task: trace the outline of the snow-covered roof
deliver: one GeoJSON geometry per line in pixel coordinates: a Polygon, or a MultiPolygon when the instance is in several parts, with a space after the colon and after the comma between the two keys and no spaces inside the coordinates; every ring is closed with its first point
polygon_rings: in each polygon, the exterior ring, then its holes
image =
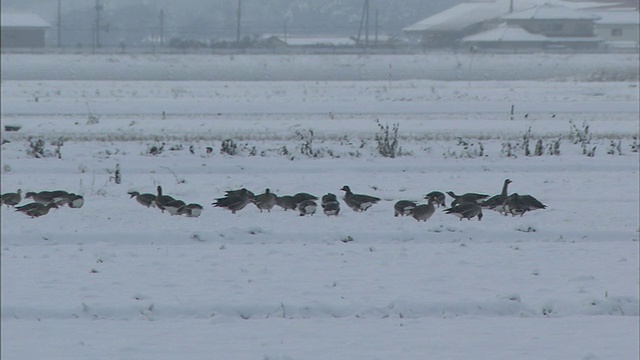
{"type": "Polygon", "coordinates": [[[627,25],[636,25],[640,24],[640,13],[636,10],[629,11],[608,11],[596,12],[595,14],[601,18],[595,22],[598,24],[604,24],[627,25]]]}
{"type": "Polygon", "coordinates": [[[456,5],[444,11],[415,23],[404,28],[403,31],[407,32],[420,31],[460,31],[476,23],[492,19],[497,18],[502,14],[508,11],[508,7],[504,7],[502,3],[496,2],[469,2],[456,5]]]}
{"type": "Polygon", "coordinates": [[[599,42],[603,40],[597,37],[549,37],[539,34],[533,34],[518,26],[512,25],[502,24],[496,28],[462,38],[462,42],[544,42],[552,43],[556,42],[599,42]]]}
{"type": "Polygon", "coordinates": [[[561,6],[546,3],[523,11],[516,12],[502,16],[501,18],[507,20],[594,20],[598,19],[598,16],[584,11],[580,11],[561,6]]]}
{"type": "Polygon", "coordinates": [[[3,12],[0,17],[0,27],[14,27],[37,28],[47,28],[51,25],[44,20],[38,15],[31,13],[7,13],[3,12]]]}
{"type": "MultiPolygon", "coordinates": [[[[355,41],[348,37],[287,37],[286,41],[287,45],[294,46],[315,46],[319,45],[342,46],[347,46],[354,45],[355,41]]],[[[369,37],[369,41],[373,41],[373,37],[369,37]]]]}

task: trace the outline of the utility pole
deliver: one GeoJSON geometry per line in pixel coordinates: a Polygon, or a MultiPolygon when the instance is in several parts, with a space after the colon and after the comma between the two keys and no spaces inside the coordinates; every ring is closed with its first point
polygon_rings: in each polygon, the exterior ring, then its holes
{"type": "Polygon", "coordinates": [[[288,39],[287,24],[287,20],[285,17],[284,24],[284,41],[286,45],[288,41],[287,37],[288,39]]]}
{"type": "Polygon", "coordinates": [[[160,11],[160,47],[163,47],[164,35],[164,11],[162,8],[160,11]]]}
{"type": "Polygon", "coordinates": [[[368,46],[368,42],[369,20],[369,0],[365,0],[364,2],[363,9],[360,21],[360,24],[356,41],[359,45],[363,26],[364,23],[365,31],[365,46],[368,46]]]}
{"type": "Polygon", "coordinates": [[[62,24],[61,17],[61,0],[58,0],[57,6],[58,4],[57,13],[57,43],[58,47],[61,47],[61,28],[62,24]]]}
{"type": "Polygon", "coordinates": [[[241,22],[241,5],[242,1],[240,0],[238,0],[237,17],[237,22],[236,41],[237,45],[240,46],[240,42],[241,22]]]}
{"type": "Polygon", "coordinates": [[[100,40],[100,12],[102,9],[102,5],[100,5],[100,0],[96,0],[96,7],[95,5],[96,13],[96,47],[99,48],[101,47],[100,40]]]}
{"type": "Polygon", "coordinates": [[[365,3],[366,11],[365,34],[365,47],[368,47],[369,43],[369,0],[366,0],[365,3]]]}
{"type": "Polygon", "coordinates": [[[379,13],[378,8],[376,8],[375,17],[375,41],[374,46],[378,47],[378,36],[379,18],[379,13]]]}

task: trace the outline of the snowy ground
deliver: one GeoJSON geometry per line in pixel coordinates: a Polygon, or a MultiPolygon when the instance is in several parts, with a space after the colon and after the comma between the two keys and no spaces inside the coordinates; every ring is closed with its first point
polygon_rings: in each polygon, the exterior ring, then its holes
{"type": "MultiPolygon", "coordinates": [[[[82,209],[61,208],[35,220],[4,206],[1,210],[2,358],[13,359],[387,359],[393,357],[412,359],[637,359],[639,330],[639,159],[636,151],[638,132],[638,82],[509,81],[447,82],[428,80],[378,81],[233,82],[185,81],[73,81],[25,77],[6,81],[3,55],[2,108],[2,150],[2,192],[62,189],[82,194],[87,201],[82,209]],[[482,221],[462,221],[438,211],[427,223],[393,216],[393,202],[402,199],[418,200],[431,190],[498,194],[505,178],[513,180],[508,191],[534,195],[549,207],[514,218],[487,211],[482,221]],[[277,194],[309,193],[341,195],[341,186],[384,199],[365,213],[354,213],[343,204],[340,216],[330,218],[321,213],[306,218],[278,209],[262,214],[253,205],[235,214],[209,205],[226,190],[245,186],[257,193],[268,187],[277,194]],[[153,192],[161,184],[167,194],[205,206],[200,218],[173,216],[139,206],[126,191],[153,192]],[[381,132],[376,119],[384,126],[397,124],[401,156],[386,159],[377,152],[375,136],[381,132]],[[54,155],[59,141],[61,157],[30,158],[29,140],[45,139],[44,155],[54,155]],[[543,156],[525,156],[525,134],[532,150],[540,139],[546,151],[543,156]],[[219,153],[224,139],[232,139],[238,146],[237,156],[219,153]],[[584,156],[578,136],[588,126],[586,150],[595,148],[593,157],[584,156]],[[559,140],[561,155],[547,155],[546,148],[559,140]],[[117,163],[122,170],[122,185],[112,181],[117,163]],[[163,153],[151,156],[150,149],[165,143],[163,153]],[[16,133],[3,130],[6,125],[22,127],[16,133]]],[[[24,66],[43,60],[34,56],[24,66]]]]}

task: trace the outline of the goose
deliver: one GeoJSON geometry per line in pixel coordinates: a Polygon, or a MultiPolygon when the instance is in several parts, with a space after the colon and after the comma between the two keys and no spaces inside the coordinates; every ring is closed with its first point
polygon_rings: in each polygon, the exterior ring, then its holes
{"type": "Polygon", "coordinates": [[[373,205],[380,201],[380,198],[372,196],[360,194],[354,194],[349,187],[345,185],[340,189],[345,192],[344,200],[347,205],[355,211],[358,212],[365,211],[373,205]]]}
{"type": "Polygon", "coordinates": [[[156,197],[156,195],[148,193],[142,193],[142,194],[136,191],[132,191],[127,193],[133,198],[135,197],[136,201],[140,204],[148,208],[152,207],[156,207],[155,203],[156,197]]]}
{"type": "Polygon", "coordinates": [[[225,196],[243,195],[245,194],[252,198],[255,197],[255,194],[251,191],[245,188],[241,188],[239,189],[229,190],[225,191],[225,196]]]}
{"type": "Polygon", "coordinates": [[[479,222],[483,216],[482,209],[479,205],[473,202],[466,202],[451,207],[443,211],[448,214],[452,214],[460,218],[460,221],[465,218],[470,220],[477,215],[479,222]]]}
{"type": "Polygon", "coordinates": [[[24,198],[32,198],[36,202],[43,204],[47,204],[53,202],[59,205],[64,205],[67,201],[69,196],[68,192],[61,190],[56,190],[54,191],[44,191],[36,193],[34,192],[27,192],[24,198]]]}
{"type": "Polygon", "coordinates": [[[446,198],[445,194],[439,191],[432,191],[425,196],[425,199],[435,199],[434,204],[435,204],[439,207],[441,206],[446,207],[446,198]]]}
{"type": "Polygon", "coordinates": [[[417,206],[417,203],[409,200],[400,200],[394,204],[394,216],[396,217],[401,216],[405,216],[410,215],[412,210],[417,206]]]}
{"type": "Polygon", "coordinates": [[[216,199],[216,201],[211,204],[217,207],[221,207],[225,208],[229,210],[234,214],[238,211],[243,209],[247,205],[252,202],[253,197],[254,197],[253,193],[248,190],[244,188],[239,190],[238,190],[231,193],[227,192],[228,195],[224,197],[216,199]]]}
{"type": "Polygon", "coordinates": [[[73,208],[80,208],[84,205],[84,200],[83,196],[71,193],[70,193],[66,201],[68,207],[73,208]]]}
{"type": "Polygon", "coordinates": [[[16,207],[16,211],[22,212],[31,217],[36,218],[47,214],[51,208],[58,208],[58,204],[54,202],[51,202],[47,204],[43,204],[38,202],[34,202],[18,207],[16,207]]]}
{"type": "Polygon", "coordinates": [[[186,203],[184,201],[176,199],[177,200],[167,202],[163,204],[163,208],[171,215],[179,215],[183,214],[179,211],[184,207],[186,207],[186,203]]]}
{"type": "Polygon", "coordinates": [[[509,179],[505,179],[503,185],[501,193],[497,195],[491,197],[487,199],[480,203],[482,208],[491,209],[495,210],[502,213],[504,210],[503,204],[508,195],[508,185],[513,182],[509,179]]]}
{"type": "Polygon", "coordinates": [[[311,215],[315,214],[317,207],[317,205],[315,201],[309,199],[302,201],[297,207],[298,211],[300,212],[300,216],[311,215]]]}
{"type": "Polygon", "coordinates": [[[276,201],[276,205],[284,209],[285,211],[290,209],[294,210],[298,207],[293,196],[287,195],[283,195],[285,196],[277,196],[276,201]]]}
{"type": "Polygon", "coordinates": [[[435,203],[438,201],[433,198],[429,198],[427,204],[421,204],[416,206],[410,210],[410,214],[418,221],[426,221],[434,214],[435,210],[435,203]]]}
{"type": "Polygon", "coordinates": [[[257,195],[253,198],[253,202],[260,211],[266,210],[269,212],[276,204],[277,199],[277,195],[271,192],[269,188],[267,188],[264,193],[257,195]]]}
{"type": "Polygon", "coordinates": [[[319,200],[317,199],[319,198],[314,195],[304,192],[300,192],[293,195],[294,202],[297,204],[299,204],[306,200],[319,200]]]}
{"type": "Polygon", "coordinates": [[[337,216],[340,210],[340,206],[336,195],[331,193],[327,193],[326,195],[322,196],[322,200],[321,204],[324,213],[328,216],[337,216]]]}
{"type": "Polygon", "coordinates": [[[0,195],[0,203],[3,204],[7,205],[7,207],[14,206],[18,204],[22,201],[22,190],[18,188],[17,192],[13,193],[7,193],[0,195]]]}
{"type": "Polygon", "coordinates": [[[164,212],[165,208],[165,204],[172,203],[170,202],[176,201],[176,199],[172,197],[167,195],[163,195],[163,191],[161,186],[157,185],[157,193],[155,201],[156,206],[163,212],[164,212]]]}
{"type": "Polygon", "coordinates": [[[505,216],[507,213],[513,216],[519,215],[522,216],[528,211],[540,209],[545,209],[547,206],[543,204],[532,196],[530,195],[520,195],[516,193],[510,195],[505,199],[503,207],[504,205],[505,216]]]}
{"type": "Polygon", "coordinates": [[[489,195],[476,193],[466,193],[462,195],[457,195],[451,191],[448,191],[447,194],[455,199],[451,204],[452,208],[459,204],[470,202],[471,203],[478,203],[489,197],[489,195]]]}
{"type": "Polygon", "coordinates": [[[179,209],[178,208],[178,213],[182,215],[184,215],[188,217],[196,217],[200,216],[201,212],[202,212],[203,208],[200,204],[193,203],[189,203],[191,204],[185,205],[179,209]]]}

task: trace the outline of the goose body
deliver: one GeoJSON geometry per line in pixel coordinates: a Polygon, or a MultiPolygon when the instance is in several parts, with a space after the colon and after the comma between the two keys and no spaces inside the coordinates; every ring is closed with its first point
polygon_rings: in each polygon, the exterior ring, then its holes
{"type": "Polygon", "coordinates": [[[163,191],[161,186],[157,186],[157,193],[155,201],[156,206],[157,206],[163,213],[165,209],[165,205],[170,203],[176,201],[176,199],[170,196],[166,195],[163,194],[163,191]]]}
{"type": "Polygon", "coordinates": [[[51,202],[47,204],[37,203],[39,202],[30,203],[19,207],[16,207],[16,211],[22,212],[31,217],[36,218],[47,214],[51,208],[56,208],[59,206],[55,202],[51,202]]]}
{"type": "Polygon", "coordinates": [[[411,211],[417,206],[417,203],[409,200],[400,200],[394,204],[394,217],[411,215],[411,211]]]}
{"type": "Polygon", "coordinates": [[[505,199],[504,203],[504,207],[505,215],[510,214],[513,216],[519,215],[522,216],[528,211],[536,210],[541,209],[545,209],[547,206],[543,204],[532,196],[530,195],[520,195],[516,193],[510,195],[505,199]]]}
{"type": "Polygon", "coordinates": [[[68,207],[73,208],[80,208],[84,205],[84,200],[83,196],[71,193],[67,198],[66,204],[67,202],[68,207]]]}
{"type": "Polygon", "coordinates": [[[482,208],[478,204],[471,202],[466,202],[454,206],[448,209],[445,209],[444,212],[448,214],[452,214],[460,218],[460,220],[465,219],[471,219],[477,216],[479,221],[483,217],[482,208]]]}
{"type": "Polygon", "coordinates": [[[340,210],[340,206],[337,198],[335,194],[329,193],[322,197],[321,207],[323,208],[323,212],[328,216],[337,216],[340,210]]]}
{"type": "Polygon", "coordinates": [[[1,204],[7,205],[7,207],[14,206],[18,204],[22,201],[22,190],[18,188],[17,192],[13,193],[7,193],[0,195],[0,200],[1,204]]]}
{"type": "Polygon", "coordinates": [[[457,195],[451,191],[449,191],[446,193],[454,199],[450,206],[454,207],[459,204],[466,203],[479,203],[490,196],[486,194],[472,193],[466,193],[461,195],[457,195]]]}
{"type": "Polygon", "coordinates": [[[297,208],[300,213],[300,216],[311,215],[315,214],[317,207],[317,203],[313,200],[308,199],[303,201],[299,204],[297,208]]]}
{"type": "Polygon", "coordinates": [[[360,194],[355,194],[350,190],[349,186],[344,185],[340,190],[345,191],[344,200],[347,205],[353,210],[357,212],[365,211],[375,204],[380,201],[380,198],[368,195],[360,194]]]}
{"type": "Polygon", "coordinates": [[[181,209],[186,206],[185,202],[181,200],[175,200],[173,201],[167,202],[163,204],[163,208],[168,211],[170,215],[181,215],[181,209]]]}
{"type": "Polygon", "coordinates": [[[418,221],[426,221],[434,214],[435,210],[435,206],[436,200],[429,198],[427,204],[422,204],[418,205],[411,209],[410,214],[418,221]]]}
{"type": "Polygon", "coordinates": [[[245,188],[231,192],[227,192],[227,196],[220,198],[216,199],[214,203],[211,204],[217,207],[221,207],[225,208],[229,210],[234,214],[238,211],[242,209],[252,202],[254,194],[245,188]]]}
{"type": "Polygon", "coordinates": [[[191,203],[189,204],[184,206],[179,209],[178,208],[178,213],[182,215],[184,215],[188,217],[196,217],[200,216],[201,213],[203,209],[204,208],[200,205],[195,203],[191,203]]]}
{"type": "Polygon", "coordinates": [[[318,197],[314,195],[304,192],[300,192],[293,195],[293,198],[296,204],[299,204],[306,200],[318,200],[318,197]]]}
{"type": "Polygon", "coordinates": [[[56,190],[54,191],[44,191],[36,193],[34,192],[27,192],[24,198],[30,198],[34,201],[38,203],[44,204],[55,203],[58,205],[64,205],[68,201],[69,193],[65,191],[61,190],[56,190]]]}
{"type": "Polygon", "coordinates": [[[277,195],[273,193],[267,188],[263,194],[256,195],[253,199],[253,203],[257,206],[261,213],[264,210],[270,211],[276,204],[277,199],[277,195]]]}
{"type": "Polygon", "coordinates": [[[286,211],[287,210],[294,210],[298,207],[293,196],[287,195],[283,195],[285,196],[277,196],[276,201],[276,205],[282,208],[286,211]]]}
{"type": "Polygon", "coordinates": [[[499,212],[504,212],[503,204],[508,195],[508,186],[512,181],[509,179],[505,179],[503,185],[501,193],[485,200],[480,204],[483,208],[487,209],[491,209],[495,210],[499,212]]]}
{"type": "Polygon", "coordinates": [[[442,206],[445,207],[446,205],[446,198],[445,194],[439,191],[432,191],[425,196],[425,199],[432,199],[434,200],[434,204],[438,206],[438,207],[442,206]]]}
{"type": "Polygon", "coordinates": [[[148,208],[157,206],[155,205],[156,195],[148,193],[142,193],[142,194],[136,191],[128,192],[128,193],[133,199],[135,196],[136,201],[140,204],[148,208]]]}

